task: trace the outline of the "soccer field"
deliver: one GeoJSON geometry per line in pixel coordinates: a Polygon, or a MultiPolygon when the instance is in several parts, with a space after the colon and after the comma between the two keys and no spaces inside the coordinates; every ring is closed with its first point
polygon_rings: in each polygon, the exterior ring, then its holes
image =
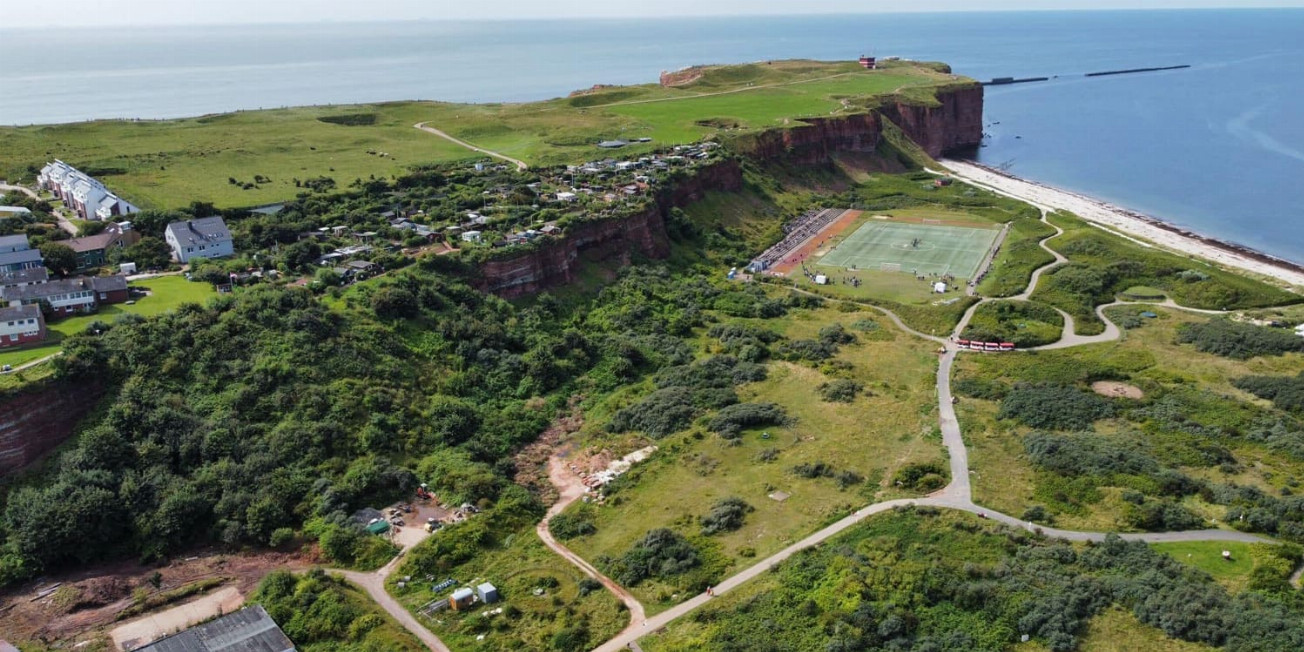
{"type": "Polygon", "coordinates": [[[950,274],[958,278],[972,278],[999,233],[998,229],[990,229],[892,222],[875,222],[871,221],[859,228],[818,261],[818,266],[879,270],[884,264],[899,265],[902,272],[950,274]]]}

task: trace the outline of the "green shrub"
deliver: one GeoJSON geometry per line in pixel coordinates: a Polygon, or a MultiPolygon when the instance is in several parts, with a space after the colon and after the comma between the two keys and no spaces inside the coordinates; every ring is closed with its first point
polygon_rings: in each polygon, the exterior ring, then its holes
{"type": "Polygon", "coordinates": [[[1031,427],[1064,430],[1085,430],[1091,428],[1094,421],[1111,416],[1115,413],[1114,406],[1106,399],[1097,395],[1063,385],[1045,383],[1041,384],[1020,384],[1015,386],[1002,401],[997,417],[1001,419],[1014,419],[1031,427]]]}
{"type": "Polygon", "coordinates": [[[746,514],[755,509],[741,498],[729,497],[718,501],[713,505],[709,513],[699,518],[703,534],[708,536],[724,532],[733,531],[742,527],[746,514]]]}
{"type": "Polygon", "coordinates": [[[846,379],[837,379],[818,385],[817,390],[823,400],[830,402],[852,403],[863,389],[862,385],[854,380],[846,379]]]}
{"type": "Polygon", "coordinates": [[[701,560],[695,547],[680,535],[668,529],[662,528],[650,531],[643,537],[628,551],[614,563],[615,576],[622,585],[636,586],[648,578],[665,578],[684,573],[700,564],[701,560]]]}
{"type": "Polygon", "coordinates": [[[1239,360],[1246,360],[1253,357],[1281,355],[1290,352],[1304,352],[1304,339],[1287,330],[1270,328],[1223,319],[1215,319],[1207,322],[1182,324],[1178,327],[1177,338],[1179,343],[1193,344],[1199,351],[1239,360]]]}
{"type": "Polygon", "coordinates": [[[732,439],[741,435],[741,431],[745,428],[768,425],[781,425],[787,423],[788,419],[784,410],[781,406],[773,403],[742,403],[728,406],[718,412],[708,425],[708,429],[726,438],[732,439]]]}

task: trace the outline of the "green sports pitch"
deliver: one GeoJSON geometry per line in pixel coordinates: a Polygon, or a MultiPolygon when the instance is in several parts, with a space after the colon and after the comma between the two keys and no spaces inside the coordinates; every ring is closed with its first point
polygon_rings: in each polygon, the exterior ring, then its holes
{"type": "Polygon", "coordinates": [[[876,270],[898,266],[900,271],[921,273],[950,274],[958,278],[973,278],[1000,230],[994,229],[895,222],[878,222],[870,221],[859,228],[818,261],[817,265],[847,269],[876,270]]]}

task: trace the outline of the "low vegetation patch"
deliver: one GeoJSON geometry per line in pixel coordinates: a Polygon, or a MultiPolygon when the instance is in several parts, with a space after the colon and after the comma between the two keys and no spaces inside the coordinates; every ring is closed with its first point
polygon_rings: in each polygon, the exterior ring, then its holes
{"type": "Polygon", "coordinates": [[[1113,405],[1102,397],[1068,386],[1049,383],[1032,384],[1024,383],[1015,386],[1003,399],[997,417],[1001,419],[1014,419],[1033,428],[1068,430],[1090,429],[1094,421],[1111,416],[1115,411],[1113,405]]]}
{"type": "Polygon", "coordinates": [[[823,545],[792,556],[763,578],[671,625],[668,632],[655,640],[658,650],[735,649],[852,650],[1014,650],[1024,637],[1053,652],[1077,650],[1092,621],[1114,606],[1130,611],[1136,619],[1168,637],[1235,650],[1292,649],[1304,636],[1304,609],[1289,589],[1276,585],[1232,595],[1206,574],[1138,542],[1127,542],[1111,535],[1103,543],[1084,546],[1034,537],[974,517],[921,508],[905,508],[875,517],[823,545]]]}
{"type": "Polygon", "coordinates": [[[710,535],[737,530],[742,527],[747,513],[754,511],[754,508],[742,499],[737,497],[729,497],[716,502],[712,507],[710,512],[699,519],[703,535],[710,535]]]}
{"type": "Polygon", "coordinates": [[[275,571],[265,577],[251,598],[252,602],[262,605],[287,635],[301,650],[393,650],[397,652],[417,652],[425,648],[413,635],[393,621],[366,595],[346,581],[317,569],[299,576],[284,570],[275,571]]]}
{"type": "Polygon", "coordinates": [[[1262,356],[1275,356],[1293,352],[1304,352],[1304,339],[1285,329],[1276,329],[1222,319],[1214,319],[1206,322],[1181,324],[1177,330],[1178,343],[1191,344],[1199,351],[1239,360],[1262,356]]]}

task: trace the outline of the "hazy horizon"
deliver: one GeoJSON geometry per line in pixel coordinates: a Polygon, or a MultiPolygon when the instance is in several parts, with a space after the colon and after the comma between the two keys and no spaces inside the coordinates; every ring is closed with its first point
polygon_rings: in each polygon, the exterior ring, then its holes
{"type": "Polygon", "coordinates": [[[43,5],[30,3],[8,8],[0,31],[16,29],[187,26],[222,26],[366,22],[371,23],[433,21],[461,22],[684,18],[883,14],[1091,11],[1151,11],[1217,9],[1281,9],[1304,8],[1304,0],[1262,0],[1249,6],[1224,0],[1152,0],[1148,2],[1093,2],[1089,0],[920,0],[908,8],[883,0],[814,0],[795,10],[787,0],[725,0],[705,6],[698,0],[662,0],[657,12],[648,12],[646,3],[590,0],[523,0],[486,6],[435,7],[421,0],[391,0],[384,9],[340,0],[281,0],[271,4],[258,0],[220,0],[214,3],[177,3],[172,0],[64,0],[56,20],[43,5]]]}

